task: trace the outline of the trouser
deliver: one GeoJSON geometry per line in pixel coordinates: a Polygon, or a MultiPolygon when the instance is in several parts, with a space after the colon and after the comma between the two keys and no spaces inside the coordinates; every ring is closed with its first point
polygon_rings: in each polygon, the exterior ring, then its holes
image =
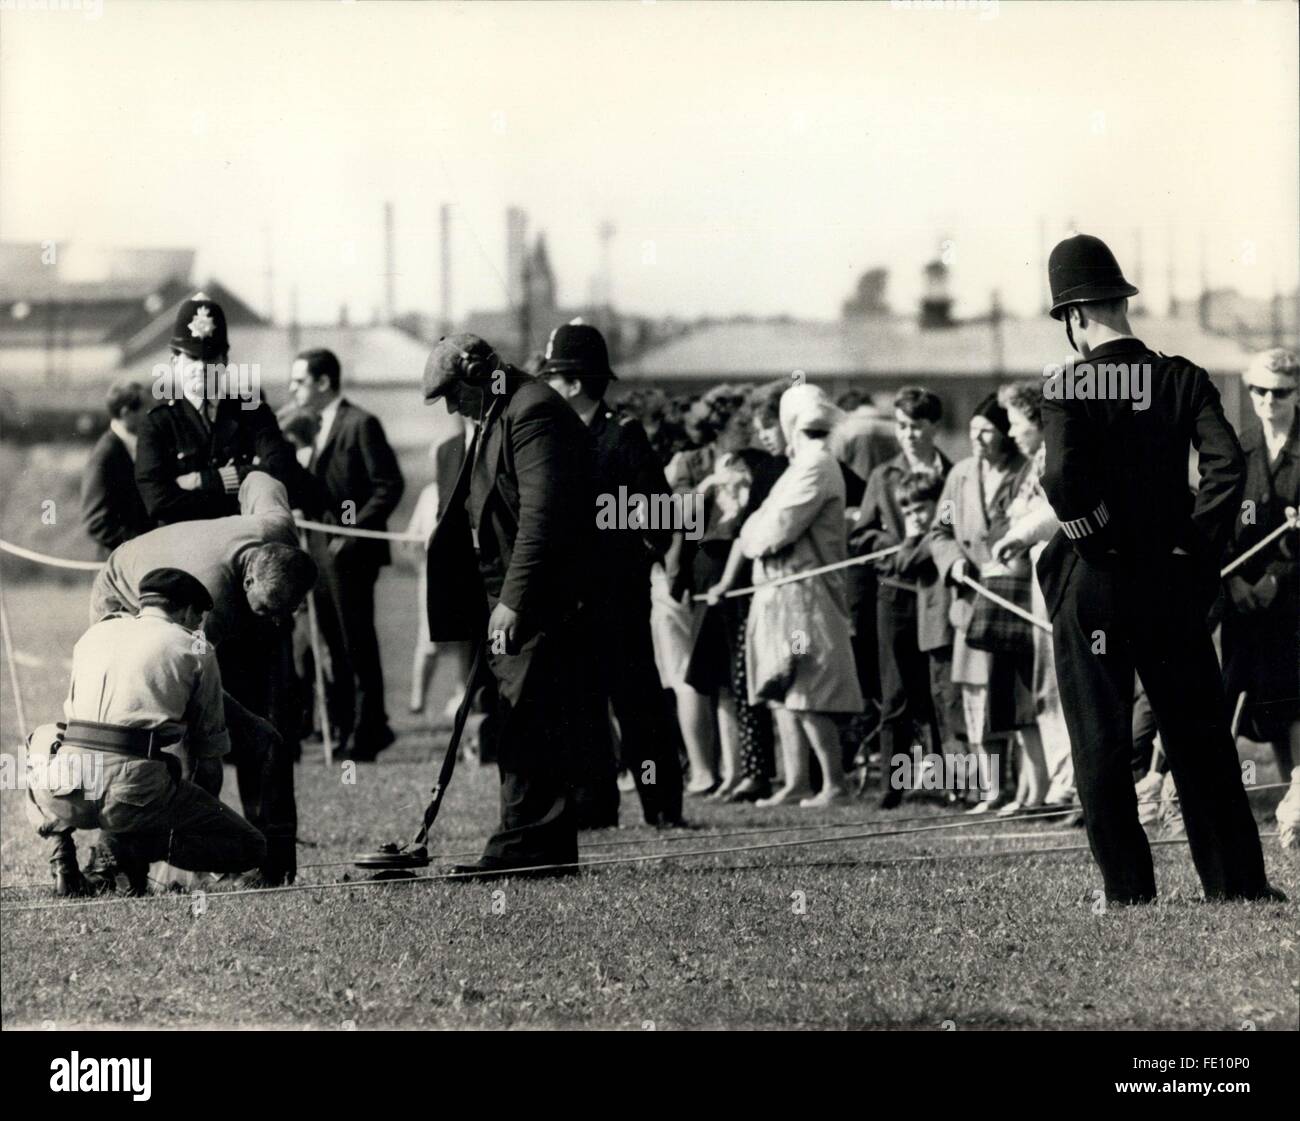
{"type": "Polygon", "coordinates": [[[260,864],[266,854],[266,839],[253,825],[194,783],[176,778],[175,768],[160,760],[149,760],[64,745],[57,754],[67,760],[78,754],[95,778],[76,787],[28,786],[28,818],[49,842],[51,865],[75,863],[74,829],[100,829],[110,850],[126,844],[137,858],[149,863],[162,860],[191,872],[240,872],[260,864]]]}
{"type": "Polygon", "coordinates": [[[1102,872],[1107,899],[1119,902],[1150,902],[1157,894],[1148,839],[1139,823],[1132,772],[1135,670],[1145,686],[1182,805],[1192,857],[1208,900],[1260,898],[1268,888],[1258,832],[1250,809],[1227,719],[1218,664],[1206,623],[1210,578],[1197,574],[1192,559],[1176,556],[1144,568],[1140,583],[1132,572],[1101,569],[1079,559],[1067,579],[1054,622],[1054,645],[1060,690],[1074,758],[1076,779],[1092,852],[1102,872]]]}
{"type": "Polygon", "coordinates": [[[654,824],[663,820],[674,821],[681,817],[683,775],[673,727],[674,719],[655,667],[649,617],[649,586],[647,572],[643,582],[611,604],[599,652],[603,681],[614,716],[618,720],[621,743],[621,764],[633,776],[646,823],[654,824]]]}
{"type": "Polygon", "coordinates": [[[358,746],[364,748],[388,728],[381,657],[374,621],[374,596],[379,568],[369,560],[353,562],[345,555],[327,559],[322,569],[323,578],[314,592],[322,635],[329,649],[333,679],[329,699],[330,710],[343,736],[353,734],[358,746]]]}
{"type": "Polygon", "coordinates": [[[898,754],[910,754],[915,727],[920,724],[929,738],[928,751],[941,751],[941,741],[936,722],[931,690],[929,657],[918,648],[916,596],[905,592],[897,593],[897,598],[888,596],[883,586],[877,602],[877,628],[881,689],[881,712],[882,790],[890,791],[890,761],[898,754]]]}
{"type": "Polygon", "coordinates": [[[484,860],[521,866],[574,863],[577,859],[577,823],[573,805],[571,740],[589,735],[590,729],[576,655],[580,652],[574,628],[559,628],[549,633],[532,637],[517,654],[488,653],[489,668],[498,685],[498,766],[500,777],[500,824],[485,846],[484,860]]]}
{"type": "Polygon", "coordinates": [[[270,882],[292,881],[296,873],[297,816],[294,789],[294,764],[299,726],[295,714],[291,631],[259,619],[245,631],[223,642],[217,652],[227,696],[225,716],[232,746],[229,761],[234,764],[241,804],[246,818],[267,837],[267,854],[261,870],[270,882]],[[248,718],[250,714],[269,720],[279,737],[268,735],[266,729],[248,718]]]}

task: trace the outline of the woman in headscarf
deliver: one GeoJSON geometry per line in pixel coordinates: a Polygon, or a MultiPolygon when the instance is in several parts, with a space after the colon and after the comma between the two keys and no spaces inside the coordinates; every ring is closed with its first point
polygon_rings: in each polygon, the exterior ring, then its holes
{"type": "Polygon", "coordinates": [[[941,579],[954,587],[949,616],[954,628],[953,679],[960,687],[968,744],[973,754],[985,756],[981,798],[971,812],[986,812],[1005,804],[1001,784],[1006,744],[1013,731],[1034,725],[1031,685],[1018,674],[1021,659],[997,655],[971,646],[967,641],[975,609],[975,593],[960,578],[976,579],[989,569],[1002,567],[993,558],[992,547],[1009,529],[1008,510],[1028,463],[1009,436],[1010,418],[992,393],[977,405],[968,427],[973,455],[957,463],[947,477],[936,517],[930,530],[931,554],[941,579]]]}
{"type": "Polygon", "coordinates": [[[796,802],[805,807],[830,805],[848,798],[835,715],[861,713],[864,704],[854,661],[843,571],[781,583],[773,582],[846,559],[845,481],[827,443],[841,413],[820,388],[801,383],[783,393],[779,414],[790,463],[759,508],[745,521],[739,536],[741,551],[753,561],[753,581],[759,586],[751,605],[745,634],[749,703],[768,702],[774,711],[782,753],[784,786],[771,797],[757,802],[760,807],[796,802]],[[809,749],[815,754],[823,777],[822,790],[813,798],[809,774],[809,749]]]}

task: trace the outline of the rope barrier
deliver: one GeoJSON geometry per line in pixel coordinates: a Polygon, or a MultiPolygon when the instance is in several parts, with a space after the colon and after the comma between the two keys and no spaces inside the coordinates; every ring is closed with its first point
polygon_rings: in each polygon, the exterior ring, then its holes
{"type": "Polygon", "coordinates": [[[418,533],[401,533],[389,531],[372,530],[356,527],[346,527],[299,518],[295,518],[295,525],[302,529],[342,536],[382,540],[415,542],[426,544],[426,537],[418,533]]]}
{"type": "MultiPolygon", "coordinates": [[[[820,575],[839,570],[868,563],[896,553],[904,547],[900,544],[870,553],[784,576],[763,583],[730,590],[722,594],[722,598],[733,598],[752,594],[759,590],[801,581],[820,575]]],[[[692,596],[693,601],[702,602],[709,600],[707,593],[698,593],[692,596]]]]}
{"type": "Polygon", "coordinates": [[[1232,561],[1219,572],[1221,577],[1226,576],[1243,564],[1254,555],[1280,537],[1289,529],[1300,529],[1300,512],[1294,507],[1287,507],[1286,512],[1286,520],[1258,542],[1232,561]]]}
{"type": "Polygon", "coordinates": [[[0,539],[0,550],[21,558],[52,567],[85,571],[97,571],[104,567],[104,562],[70,560],[56,557],[26,549],[0,539]]]}

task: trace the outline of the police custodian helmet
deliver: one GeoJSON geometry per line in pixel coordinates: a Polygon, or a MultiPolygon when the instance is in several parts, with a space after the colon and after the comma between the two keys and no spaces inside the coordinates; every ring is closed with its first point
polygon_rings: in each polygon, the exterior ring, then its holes
{"type": "Polygon", "coordinates": [[[617,378],[610,366],[607,345],[600,331],[578,320],[557,327],[551,334],[547,346],[544,364],[539,372],[543,378],[556,375],[571,378],[580,376],[617,378]]]}
{"type": "Polygon", "coordinates": [[[220,304],[212,300],[201,291],[182,302],[178,310],[169,347],[194,359],[213,362],[228,353],[229,345],[225,313],[220,304]]]}
{"type": "Polygon", "coordinates": [[[1049,282],[1052,301],[1050,316],[1062,320],[1066,307],[1073,304],[1130,297],[1138,294],[1139,290],[1125,279],[1113,253],[1100,238],[1079,234],[1061,241],[1052,251],[1048,263],[1049,282]]]}

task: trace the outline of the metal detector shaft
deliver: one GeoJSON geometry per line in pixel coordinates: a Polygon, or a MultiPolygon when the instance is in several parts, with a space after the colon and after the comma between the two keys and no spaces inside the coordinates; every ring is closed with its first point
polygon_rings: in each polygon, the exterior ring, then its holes
{"type": "Polygon", "coordinates": [[[427,839],[429,831],[438,814],[442,800],[454,772],[459,746],[473,701],[477,683],[485,662],[486,641],[481,633],[473,640],[470,669],[467,678],[465,692],[454,718],[451,736],[429,801],[424,810],[422,825],[412,841],[412,847],[422,846],[427,839]]]}

